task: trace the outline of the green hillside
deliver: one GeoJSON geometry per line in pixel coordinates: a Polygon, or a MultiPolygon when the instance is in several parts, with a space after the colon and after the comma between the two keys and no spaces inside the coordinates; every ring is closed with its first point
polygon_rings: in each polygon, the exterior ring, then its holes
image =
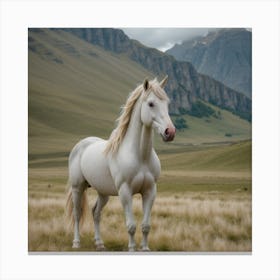
{"type": "MultiPolygon", "coordinates": [[[[211,107],[215,112],[219,112],[220,116],[219,118],[212,116],[200,118],[188,115],[179,116],[184,118],[187,124],[188,128],[182,130],[184,131],[179,131],[180,137],[176,143],[190,143],[201,144],[217,142],[225,142],[238,141],[244,139],[251,139],[251,124],[247,121],[236,116],[226,110],[221,109],[212,105],[208,103],[207,106],[211,107]]],[[[173,120],[177,119],[173,116],[173,120]]]]}
{"type": "Polygon", "coordinates": [[[183,152],[171,154],[161,155],[161,159],[164,163],[164,169],[173,170],[192,170],[225,171],[251,171],[251,158],[252,146],[251,141],[245,141],[230,145],[209,147],[210,146],[205,146],[204,149],[201,147],[189,147],[183,152]]]}
{"type": "MultiPolygon", "coordinates": [[[[69,33],[62,31],[45,29],[38,32],[29,30],[28,75],[29,87],[28,98],[29,152],[29,158],[35,164],[35,160],[52,158],[56,159],[62,157],[62,162],[76,142],[81,138],[92,135],[108,138],[115,124],[115,120],[120,112],[120,107],[125,101],[129,92],[133,90],[145,77],[154,78],[154,74],[149,72],[141,66],[122,55],[117,55],[88,43],[69,33]]],[[[238,141],[251,138],[251,124],[227,111],[213,107],[216,111],[221,111],[221,118],[219,119],[213,117],[199,118],[187,115],[183,115],[189,127],[183,131],[178,131],[174,142],[166,144],[162,142],[160,137],[156,136],[155,146],[158,152],[164,154],[180,150],[191,144],[201,144],[205,143],[238,141]]]]}
{"type": "Polygon", "coordinates": [[[96,135],[107,138],[114,127],[114,121],[120,112],[120,106],[124,103],[129,92],[133,90],[145,77],[152,77],[154,76],[135,63],[126,59],[104,51],[87,43],[65,32],[54,32],[50,30],[44,30],[44,33],[29,32],[29,72],[29,153],[45,153],[63,151],[68,151],[79,138],[91,135],[96,135]]]}

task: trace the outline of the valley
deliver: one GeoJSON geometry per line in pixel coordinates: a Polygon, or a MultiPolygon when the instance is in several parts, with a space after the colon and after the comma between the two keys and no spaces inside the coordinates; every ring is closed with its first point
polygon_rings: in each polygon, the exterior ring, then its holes
{"type": "MultiPolygon", "coordinates": [[[[129,93],[147,77],[152,80],[156,77],[160,80],[165,74],[156,73],[133,60],[124,53],[117,53],[86,41],[68,32],[49,29],[31,29],[29,33],[28,72],[28,227],[29,234],[28,247],[30,252],[47,251],[72,251],[71,245],[72,235],[65,227],[63,219],[68,172],[67,168],[69,152],[80,139],[90,136],[96,136],[108,139],[117,119],[129,93]]],[[[152,215],[151,247],[153,251],[164,251],[227,252],[231,251],[246,252],[251,251],[251,197],[252,189],[251,166],[252,150],[251,123],[226,109],[203,100],[205,104],[216,113],[212,115],[199,117],[185,113],[172,112],[171,117],[174,122],[179,118],[185,120],[186,128],[177,129],[175,140],[170,143],[164,143],[159,135],[155,135],[154,145],[161,161],[162,173],[158,183],[158,195],[152,215]],[[169,231],[170,223],[174,229],[169,231]]],[[[117,198],[112,198],[105,210],[101,228],[108,251],[123,251],[126,247],[127,238],[121,206],[117,198]],[[114,232],[120,237],[116,240],[110,233],[114,232]]],[[[81,251],[94,251],[92,222],[89,217],[83,233],[81,251]]],[[[135,198],[135,213],[138,223],[137,241],[140,239],[141,203],[138,194],[135,198]]],[[[88,192],[91,208],[96,198],[96,192],[89,188],[88,192]]]]}

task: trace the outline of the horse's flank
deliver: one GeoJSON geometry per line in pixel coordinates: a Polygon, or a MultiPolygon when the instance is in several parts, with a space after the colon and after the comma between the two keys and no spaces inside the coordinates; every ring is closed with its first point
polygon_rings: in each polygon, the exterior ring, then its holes
{"type": "Polygon", "coordinates": [[[139,98],[143,95],[144,101],[149,95],[152,91],[160,100],[169,100],[169,99],[165,92],[162,88],[157,79],[153,79],[155,80],[149,82],[149,86],[147,90],[145,90],[143,84],[137,87],[129,96],[127,100],[125,105],[122,107],[122,111],[120,116],[117,120],[117,127],[113,131],[107,143],[106,147],[104,151],[105,155],[112,153],[112,155],[116,153],[125,135],[128,128],[132,113],[135,105],[139,98]]]}

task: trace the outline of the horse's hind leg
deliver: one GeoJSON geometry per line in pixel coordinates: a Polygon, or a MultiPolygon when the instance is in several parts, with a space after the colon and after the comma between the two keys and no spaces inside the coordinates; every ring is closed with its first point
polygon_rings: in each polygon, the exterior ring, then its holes
{"type": "Polygon", "coordinates": [[[95,238],[96,249],[99,250],[105,250],[105,247],[102,239],[100,235],[100,224],[101,212],[103,208],[107,203],[110,197],[99,194],[96,202],[93,208],[92,207],[92,212],[94,224],[95,234],[95,238]]]}
{"type": "Polygon", "coordinates": [[[83,190],[82,190],[78,188],[72,188],[73,209],[74,223],[74,235],[73,244],[72,248],[80,248],[80,239],[79,226],[81,214],[81,206],[82,208],[81,202],[82,198],[83,190]]]}
{"type": "Polygon", "coordinates": [[[81,177],[80,176],[79,180],[76,180],[75,184],[72,185],[72,193],[73,209],[74,227],[74,231],[73,248],[80,248],[80,235],[79,231],[80,223],[81,220],[84,220],[87,204],[85,189],[86,189],[88,185],[86,181],[81,177]]]}

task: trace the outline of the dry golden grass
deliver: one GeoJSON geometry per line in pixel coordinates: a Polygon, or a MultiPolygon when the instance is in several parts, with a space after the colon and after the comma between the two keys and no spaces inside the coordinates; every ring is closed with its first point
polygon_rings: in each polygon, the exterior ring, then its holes
{"type": "MultiPolygon", "coordinates": [[[[205,252],[250,252],[252,248],[252,237],[251,156],[251,146],[250,141],[233,145],[229,145],[218,147],[191,147],[182,154],[179,150],[174,156],[174,152],[161,154],[162,173],[158,182],[158,194],[152,211],[151,228],[149,239],[149,244],[152,251],[205,252]]],[[[73,251],[72,246],[73,232],[66,229],[64,219],[64,210],[67,192],[66,185],[68,173],[67,168],[67,156],[63,153],[45,155],[44,164],[38,164],[37,160],[41,158],[40,154],[31,156],[29,164],[29,187],[28,200],[29,206],[28,225],[29,235],[28,240],[29,251],[73,251]],[[66,164],[58,165],[52,165],[58,157],[66,164]]],[[[111,197],[103,212],[101,224],[101,233],[108,251],[127,251],[128,236],[125,225],[123,210],[118,197],[111,197]]],[[[92,218],[89,217],[82,231],[80,251],[96,251],[93,240],[94,230],[92,218]]],[[[138,194],[134,199],[134,211],[137,224],[136,239],[137,245],[140,245],[142,235],[141,230],[142,208],[141,198],[138,194]]],[[[90,206],[94,205],[96,198],[96,192],[89,188],[87,192],[90,206]]]]}
{"type": "MultiPolygon", "coordinates": [[[[151,251],[199,251],[215,252],[224,251],[251,251],[251,194],[247,191],[217,192],[197,191],[199,192],[178,192],[174,194],[166,192],[158,194],[152,212],[152,225],[149,240],[151,251]]],[[[54,186],[44,185],[29,188],[29,251],[71,251],[73,233],[65,228],[64,211],[66,191],[63,185],[59,184],[54,186]]],[[[102,236],[108,251],[126,251],[128,238],[125,226],[123,211],[118,197],[112,197],[103,212],[101,226],[102,236]]],[[[93,224],[90,216],[82,230],[80,251],[95,251],[93,239],[93,224]]],[[[136,241],[140,246],[141,236],[141,219],[142,215],[141,202],[141,197],[137,195],[134,199],[134,211],[137,224],[136,241]]],[[[96,198],[96,193],[90,188],[87,193],[92,208],[96,198]]]]}

